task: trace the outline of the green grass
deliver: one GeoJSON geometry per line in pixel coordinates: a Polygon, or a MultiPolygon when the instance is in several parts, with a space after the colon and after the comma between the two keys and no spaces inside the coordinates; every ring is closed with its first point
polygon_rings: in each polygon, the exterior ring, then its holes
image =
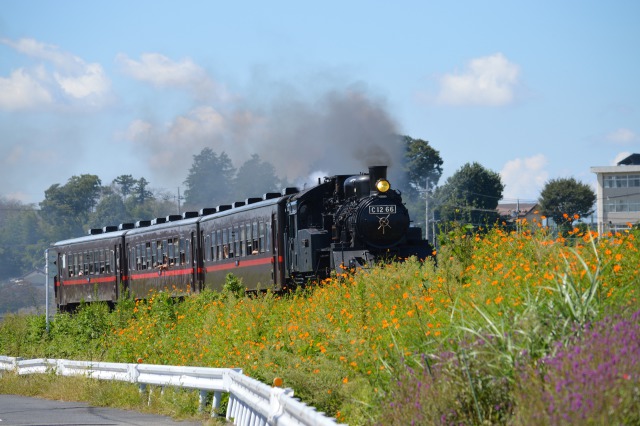
{"type": "MultiPolygon", "coordinates": [[[[523,413],[518,408],[522,366],[535,369],[545,357],[553,354],[558,343],[568,342],[577,334],[576,326],[615,314],[628,315],[637,308],[639,253],[636,233],[626,233],[593,239],[591,234],[571,233],[571,239],[553,239],[543,230],[516,233],[493,230],[481,233],[453,232],[438,254],[438,266],[414,260],[351,274],[343,273],[312,287],[284,296],[269,294],[252,298],[238,297],[232,288],[222,293],[207,292],[178,301],[163,293],[151,294],[146,301],[124,301],[111,312],[101,304],[85,306],[75,315],[57,314],[47,335],[42,316],[8,316],[0,326],[0,354],[27,358],[42,357],[216,367],[240,367],[246,374],[271,385],[275,377],[284,378],[284,386],[294,388],[296,397],[343,422],[351,424],[388,424],[393,417],[401,424],[417,414],[415,407],[401,415],[389,404],[399,407],[402,394],[405,383],[420,372],[439,390],[420,403],[438,415],[437,422],[448,424],[447,416],[467,424],[505,424],[523,413]]],[[[7,392],[6,380],[46,380],[2,377],[0,392],[7,392]]],[[[190,413],[189,402],[182,411],[190,413]]]]}

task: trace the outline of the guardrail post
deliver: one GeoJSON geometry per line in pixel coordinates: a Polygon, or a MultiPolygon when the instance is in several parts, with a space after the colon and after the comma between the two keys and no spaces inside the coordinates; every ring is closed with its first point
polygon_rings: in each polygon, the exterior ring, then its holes
{"type": "Polygon", "coordinates": [[[204,390],[200,390],[199,393],[199,403],[198,412],[200,413],[204,412],[204,409],[206,405],[208,395],[208,391],[204,390]]]}
{"type": "Polygon", "coordinates": [[[215,391],[213,397],[212,406],[211,417],[218,417],[219,415],[218,411],[219,411],[221,401],[222,393],[221,391],[215,391]]]}

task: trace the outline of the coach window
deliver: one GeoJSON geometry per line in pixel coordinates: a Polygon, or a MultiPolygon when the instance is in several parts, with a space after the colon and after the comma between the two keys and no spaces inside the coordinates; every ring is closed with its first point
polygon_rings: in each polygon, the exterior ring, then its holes
{"type": "Polygon", "coordinates": [[[75,254],[70,254],[68,255],[69,271],[69,276],[72,276],[76,275],[77,265],[77,259],[75,254]]]}
{"type": "Polygon", "coordinates": [[[232,234],[233,238],[232,241],[233,247],[232,251],[234,256],[240,256],[240,248],[239,246],[240,232],[238,227],[234,225],[232,228],[232,234]]]}
{"type": "Polygon", "coordinates": [[[178,237],[174,237],[173,242],[173,265],[179,265],[180,259],[179,260],[180,249],[180,245],[179,247],[180,242],[180,238],[178,237]]]}
{"type": "Polygon", "coordinates": [[[174,265],[175,261],[174,260],[175,253],[174,248],[174,238],[169,238],[167,241],[167,252],[168,262],[170,266],[174,265]]]}
{"type": "Polygon", "coordinates": [[[151,251],[150,247],[150,243],[143,243],[145,244],[141,246],[142,256],[142,268],[143,270],[148,269],[150,261],[151,251]]]}
{"type": "Polygon", "coordinates": [[[252,234],[251,232],[252,238],[251,244],[252,250],[252,254],[258,254],[259,252],[259,229],[258,222],[253,222],[252,225],[252,234]]]}
{"type": "Polygon", "coordinates": [[[228,234],[227,229],[223,229],[221,230],[222,236],[222,251],[223,249],[222,258],[224,258],[225,259],[229,257],[228,238],[228,234]]]}
{"type": "Polygon", "coordinates": [[[211,235],[208,234],[204,235],[203,249],[204,251],[203,256],[203,260],[206,261],[210,261],[211,259],[210,240],[210,236],[211,235]]]}
{"type": "Polygon", "coordinates": [[[191,254],[191,240],[185,240],[185,257],[186,255],[185,263],[188,263],[190,267],[193,267],[193,264],[191,254]]]}
{"type": "Polygon", "coordinates": [[[215,232],[215,241],[216,245],[215,254],[215,259],[217,260],[221,260],[222,258],[222,247],[221,232],[218,228],[215,232]]]}
{"type": "Polygon", "coordinates": [[[93,261],[92,256],[93,258],[93,252],[89,251],[88,252],[84,252],[84,273],[85,275],[89,274],[93,274],[93,261]]]}
{"type": "Polygon", "coordinates": [[[235,227],[234,225],[235,243],[235,252],[236,256],[240,256],[241,254],[241,236],[244,232],[241,231],[241,226],[237,225],[235,227]]]}
{"type": "Polygon", "coordinates": [[[271,222],[267,221],[265,224],[265,229],[262,230],[263,238],[266,240],[265,249],[268,253],[271,249],[272,245],[272,229],[271,222]]]}
{"type": "Polygon", "coordinates": [[[158,254],[158,262],[165,265],[165,267],[168,266],[169,262],[168,257],[168,244],[166,239],[161,240],[161,253],[158,254]]]}
{"type": "Polygon", "coordinates": [[[72,258],[70,255],[69,260],[68,264],[67,262],[67,256],[68,255],[64,254],[61,256],[62,264],[60,270],[64,271],[66,268],[67,272],[67,276],[73,276],[73,271],[72,258]]]}
{"type": "Polygon", "coordinates": [[[105,256],[104,249],[100,249],[102,250],[98,250],[98,259],[99,265],[96,270],[96,273],[103,274],[104,274],[105,270],[105,259],[104,261],[105,256]]]}
{"type": "Polygon", "coordinates": [[[210,246],[211,255],[211,260],[215,262],[217,255],[217,243],[215,230],[210,233],[211,243],[211,248],[210,246]]]}
{"type": "Polygon", "coordinates": [[[245,226],[241,224],[238,229],[239,233],[240,233],[239,240],[240,255],[243,257],[247,256],[246,240],[247,242],[245,226]]]}

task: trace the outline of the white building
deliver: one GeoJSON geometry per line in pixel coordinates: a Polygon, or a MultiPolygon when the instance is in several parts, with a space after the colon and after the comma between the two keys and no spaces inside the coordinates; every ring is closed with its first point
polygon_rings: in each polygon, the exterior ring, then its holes
{"type": "Polygon", "coordinates": [[[591,171],[597,174],[597,206],[598,232],[601,234],[606,232],[627,229],[629,223],[633,224],[640,223],[640,154],[633,154],[619,162],[614,166],[591,167],[591,171]]]}

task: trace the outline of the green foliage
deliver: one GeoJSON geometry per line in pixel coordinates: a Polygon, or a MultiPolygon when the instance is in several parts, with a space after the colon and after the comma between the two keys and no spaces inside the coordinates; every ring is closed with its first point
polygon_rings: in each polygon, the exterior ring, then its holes
{"type": "Polygon", "coordinates": [[[234,295],[237,298],[245,296],[245,288],[242,282],[242,279],[238,277],[231,273],[228,273],[225,278],[225,283],[223,289],[226,293],[234,295]]]}
{"type": "Polygon", "coordinates": [[[133,176],[129,174],[130,175],[120,175],[114,179],[113,183],[119,187],[120,193],[122,197],[126,198],[133,192],[134,188],[138,182],[133,176]]]}
{"type": "Polygon", "coordinates": [[[274,166],[267,162],[261,160],[257,154],[253,154],[251,158],[244,163],[238,170],[233,182],[234,192],[239,199],[245,199],[249,197],[253,197],[262,196],[263,193],[278,191],[280,187],[280,182],[276,174],[274,166]]]}
{"type": "Polygon", "coordinates": [[[212,206],[230,202],[232,193],[230,189],[234,178],[235,170],[229,157],[224,152],[218,156],[214,151],[209,148],[204,148],[198,155],[194,155],[193,162],[186,179],[184,182],[187,188],[184,193],[185,197],[185,205],[195,207],[212,206]]]}
{"type": "Polygon", "coordinates": [[[435,211],[441,221],[457,221],[482,226],[495,223],[498,218],[496,208],[504,190],[504,186],[498,173],[484,168],[478,163],[467,163],[446,180],[444,185],[436,189],[434,196],[435,211]]]}
{"type": "Polygon", "coordinates": [[[412,187],[425,189],[429,191],[433,190],[436,186],[442,174],[442,166],[443,162],[439,152],[430,146],[429,142],[421,139],[414,139],[408,136],[402,136],[405,146],[405,161],[404,168],[406,171],[409,183],[412,187]],[[429,183],[429,187],[425,188],[427,179],[429,183]]]}
{"type": "Polygon", "coordinates": [[[589,185],[580,182],[573,178],[563,178],[553,179],[547,182],[543,188],[540,195],[539,201],[541,213],[553,219],[555,223],[568,229],[571,223],[575,220],[575,216],[582,217],[590,215],[593,211],[593,207],[596,200],[596,195],[589,185]]]}
{"type": "Polygon", "coordinates": [[[114,225],[126,222],[129,220],[130,216],[122,198],[119,194],[111,193],[103,197],[98,203],[94,211],[89,218],[88,227],[91,228],[101,228],[107,225],[114,225]]]}
{"type": "Polygon", "coordinates": [[[64,186],[57,184],[51,185],[45,192],[45,198],[40,204],[42,216],[48,225],[47,232],[47,240],[54,241],[84,234],[83,227],[87,220],[101,193],[101,182],[97,175],[84,174],[80,176],[72,176],[64,186]]]}

